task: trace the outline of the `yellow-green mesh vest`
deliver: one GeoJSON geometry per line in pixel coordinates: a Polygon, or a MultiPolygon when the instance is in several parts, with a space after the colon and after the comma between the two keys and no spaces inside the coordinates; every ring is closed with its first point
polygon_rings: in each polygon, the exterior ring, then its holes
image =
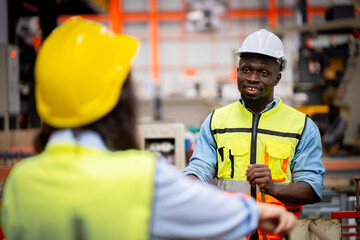
{"type": "MultiPolygon", "coordinates": [[[[295,154],[297,146],[301,138],[306,122],[306,115],[286,105],[279,99],[279,103],[272,109],[256,116],[246,109],[239,101],[214,111],[211,118],[211,130],[217,149],[217,186],[224,191],[250,193],[250,186],[246,180],[245,172],[252,159],[253,163],[262,164],[268,164],[272,175],[273,181],[286,184],[291,182],[292,177],[290,166],[295,154]]],[[[270,196],[265,196],[271,202],[279,202],[270,196]]]]}
{"type": "Polygon", "coordinates": [[[89,240],[106,239],[149,239],[150,233],[150,222],[153,196],[154,180],[155,156],[150,153],[134,150],[115,152],[93,150],[74,145],[49,145],[42,154],[24,160],[16,165],[8,178],[3,192],[1,218],[2,226],[7,239],[28,239],[32,240],[43,239],[59,240],[68,239],[85,239],[89,240]]]}

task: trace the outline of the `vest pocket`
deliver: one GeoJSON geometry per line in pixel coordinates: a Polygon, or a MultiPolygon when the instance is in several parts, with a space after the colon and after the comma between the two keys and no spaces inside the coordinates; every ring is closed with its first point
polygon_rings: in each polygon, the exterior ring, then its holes
{"type": "Polygon", "coordinates": [[[229,154],[230,162],[232,163],[231,176],[232,179],[239,180],[246,180],[246,176],[244,174],[246,170],[249,163],[250,139],[240,138],[230,138],[229,140],[228,138],[229,154]]]}
{"type": "Polygon", "coordinates": [[[231,179],[231,162],[229,156],[229,148],[225,146],[224,146],[217,149],[218,153],[218,178],[221,179],[231,179]]]}
{"type": "Polygon", "coordinates": [[[264,163],[268,165],[271,170],[272,178],[273,181],[285,181],[290,154],[291,147],[290,143],[279,142],[267,140],[265,143],[265,154],[264,163]]]}

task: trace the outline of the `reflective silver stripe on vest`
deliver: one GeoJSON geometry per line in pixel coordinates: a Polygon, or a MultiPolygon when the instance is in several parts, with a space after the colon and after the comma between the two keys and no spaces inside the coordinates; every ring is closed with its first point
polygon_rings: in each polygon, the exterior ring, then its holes
{"type": "MultiPolygon", "coordinates": [[[[214,184],[221,190],[228,192],[235,192],[242,193],[246,193],[250,194],[250,186],[248,182],[247,181],[231,180],[219,179],[215,178],[214,180],[214,184]]],[[[256,188],[256,192],[260,192],[260,191],[257,185],[256,188]]],[[[288,184],[286,183],[275,183],[278,184],[288,184]]]]}
{"type": "MultiPolygon", "coordinates": [[[[231,180],[219,179],[215,179],[215,181],[214,181],[217,187],[221,190],[228,192],[251,193],[250,192],[250,186],[248,182],[247,181],[231,180]]],[[[258,187],[256,187],[258,192],[260,192],[259,191],[258,187]]]]}

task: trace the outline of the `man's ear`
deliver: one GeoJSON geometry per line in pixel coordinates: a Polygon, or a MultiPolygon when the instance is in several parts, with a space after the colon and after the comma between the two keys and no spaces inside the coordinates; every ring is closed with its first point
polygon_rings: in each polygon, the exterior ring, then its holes
{"type": "Polygon", "coordinates": [[[282,75],[281,74],[280,72],[277,77],[277,79],[275,83],[275,86],[279,83],[282,75]]]}

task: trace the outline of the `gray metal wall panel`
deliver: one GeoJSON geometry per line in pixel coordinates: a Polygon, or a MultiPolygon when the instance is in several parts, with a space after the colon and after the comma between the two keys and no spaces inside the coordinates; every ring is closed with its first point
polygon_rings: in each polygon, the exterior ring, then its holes
{"type": "Polygon", "coordinates": [[[160,11],[178,11],[182,9],[182,0],[158,0],[158,7],[160,11]]]}
{"type": "Polygon", "coordinates": [[[9,45],[7,49],[7,70],[8,92],[8,104],[9,102],[8,108],[9,114],[19,114],[20,112],[20,100],[19,79],[19,71],[20,73],[19,64],[19,53],[20,55],[19,47],[13,45],[9,45]],[[15,52],[14,56],[12,53],[15,52]]]}
{"type": "Polygon", "coordinates": [[[182,45],[181,41],[175,40],[167,40],[165,41],[161,41],[159,47],[159,61],[160,65],[163,65],[165,69],[167,67],[165,66],[173,65],[177,65],[175,66],[180,67],[182,63],[182,59],[184,58],[183,48],[187,46],[182,45]]]}
{"type": "Polygon", "coordinates": [[[149,1],[147,0],[124,0],[123,3],[123,11],[126,12],[139,12],[148,11],[149,7],[149,1]]]}
{"type": "Polygon", "coordinates": [[[185,60],[187,65],[192,66],[190,65],[205,64],[210,64],[215,60],[212,57],[211,51],[213,50],[213,46],[210,40],[189,40],[185,42],[187,46],[186,49],[186,53],[185,60]]]}
{"type": "Polygon", "coordinates": [[[6,60],[7,62],[6,56],[7,50],[6,45],[2,44],[0,44],[0,115],[5,116],[3,115],[7,115],[8,110],[8,106],[7,87],[7,65],[6,60]]]}
{"type": "Polygon", "coordinates": [[[7,4],[7,0],[0,0],[0,44],[4,44],[8,43],[8,23],[7,4]]]}

